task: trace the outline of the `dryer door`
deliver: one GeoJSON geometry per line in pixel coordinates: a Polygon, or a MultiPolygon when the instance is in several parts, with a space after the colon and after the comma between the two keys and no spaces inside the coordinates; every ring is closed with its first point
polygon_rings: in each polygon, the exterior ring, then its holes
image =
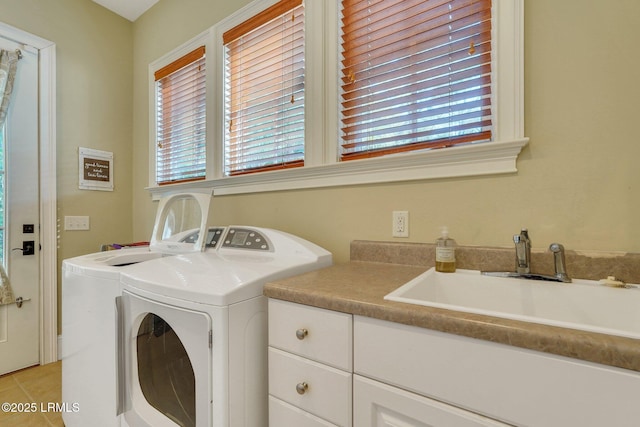
{"type": "Polygon", "coordinates": [[[126,376],[126,390],[125,417],[128,425],[167,426],[211,426],[211,353],[209,342],[211,319],[208,314],[162,303],[145,298],[124,290],[123,297],[126,376]]]}

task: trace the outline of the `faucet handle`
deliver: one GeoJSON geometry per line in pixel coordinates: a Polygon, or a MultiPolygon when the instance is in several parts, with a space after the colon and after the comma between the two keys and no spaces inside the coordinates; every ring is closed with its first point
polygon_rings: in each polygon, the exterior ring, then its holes
{"type": "Polygon", "coordinates": [[[566,271],[565,253],[564,246],[558,243],[553,243],[549,246],[549,250],[554,254],[554,259],[555,277],[561,281],[566,283],[571,282],[571,278],[568,275],[566,271]]]}
{"type": "Polygon", "coordinates": [[[550,243],[549,249],[551,252],[556,253],[564,252],[564,247],[562,244],[558,243],[552,243],[551,245],[550,243]]]}
{"type": "Polygon", "coordinates": [[[514,243],[518,243],[523,242],[530,241],[527,228],[522,228],[519,234],[514,235],[513,240],[514,238],[514,243]]]}
{"type": "Polygon", "coordinates": [[[516,256],[516,273],[526,274],[530,273],[531,251],[531,242],[528,236],[528,230],[524,227],[519,234],[514,235],[513,240],[515,244],[516,256]]]}

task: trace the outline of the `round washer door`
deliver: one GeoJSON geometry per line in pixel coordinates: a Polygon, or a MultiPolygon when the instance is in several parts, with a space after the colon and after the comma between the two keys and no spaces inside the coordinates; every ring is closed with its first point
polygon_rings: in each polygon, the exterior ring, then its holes
{"type": "Polygon", "coordinates": [[[151,300],[124,290],[122,298],[124,314],[124,327],[126,375],[126,389],[125,418],[130,425],[166,426],[207,426],[211,424],[211,351],[209,345],[209,336],[211,329],[211,319],[208,314],[151,300]]]}

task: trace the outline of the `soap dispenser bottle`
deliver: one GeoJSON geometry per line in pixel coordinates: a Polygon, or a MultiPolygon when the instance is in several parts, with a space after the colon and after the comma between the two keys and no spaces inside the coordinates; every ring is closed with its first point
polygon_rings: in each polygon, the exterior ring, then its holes
{"type": "Polygon", "coordinates": [[[435,269],[439,272],[451,273],[456,271],[456,265],[455,252],[456,244],[455,240],[449,237],[448,231],[448,227],[442,227],[441,232],[441,237],[436,240],[436,256],[435,269]]]}

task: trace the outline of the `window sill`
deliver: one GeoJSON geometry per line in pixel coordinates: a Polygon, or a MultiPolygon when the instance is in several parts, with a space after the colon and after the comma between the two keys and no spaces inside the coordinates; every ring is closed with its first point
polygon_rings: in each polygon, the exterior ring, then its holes
{"type": "Polygon", "coordinates": [[[528,142],[528,137],[517,140],[474,144],[427,151],[421,153],[413,152],[383,157],[268,172],[164,186],[148,187],[155,199],[168,192],[185,191],[196,188],[212,188],[215,195],[225,195],[325,187],[417,180],[517,173],[516,162],[517,156],[528,142]]]}

